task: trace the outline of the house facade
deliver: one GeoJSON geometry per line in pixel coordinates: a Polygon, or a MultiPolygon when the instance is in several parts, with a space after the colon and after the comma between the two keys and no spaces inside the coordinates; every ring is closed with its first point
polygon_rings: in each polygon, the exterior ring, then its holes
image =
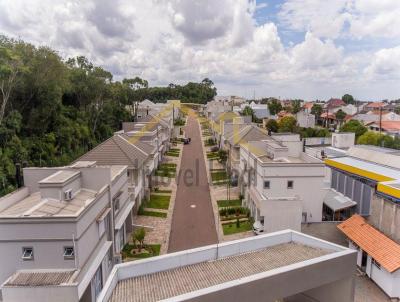
{"type": "Polygon", "coordinates": [[[30,301],[54,301],[56,296],[58,301],[95,301],[105,282],[114,264],[120,262],[120,252],[132,227],[131,212],[133,205],[128,190],[127,166],[99,166],[94,162],[77,162],[71,166],[55,168],[25,168],[23,172],[25,186],[14,192],[0,199],[0,274],[1,290],[3,301],[25,301],[28,296],[30,301]]]}
{"type": "Polygon", "coordinates": [[[265,233],[289,228],[300,231],[301,222],[320,222],[322,218],[322,204],[326,191],[324,182],[325,176],[324,164],[321,160],[307,154],[303,150],[302,142],[298,134],[281,134],[273,135],[271,140],[257,141],[251,141],[240,146],[240,186],[244,199],[244,204],[250,208],[252,217],[263,225],[265,233]],[[314,190],[309,190],[310,186],[314,190]]]}

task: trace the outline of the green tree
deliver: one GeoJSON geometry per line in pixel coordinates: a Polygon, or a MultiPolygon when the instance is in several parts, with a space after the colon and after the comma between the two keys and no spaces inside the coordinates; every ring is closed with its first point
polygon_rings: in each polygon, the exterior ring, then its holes
{"type": "Polygon", "coordinates": [[[382,135],[378,133],[371,131],[367,131],[357,139],[357,143],[363,145],[373,145],[378,146],[381,139],[382,139],[382,135]]]}
{"type": "Polygon", "coordinates": [[[292,105],[291,112],[294,114],[298,113],[301,109],[301,106],[302,100],[297,99],[292,101],[292,105]]]}
{"type": "Polygon", "coordinates": [[[323,109],[321,105],[319,104],[314,104],[311,109],[311,114],[315,115],[316,119],[319,119],[323,111],[323,109]]]}
{"type": "Polygon", "coordinates": [[[144,228],[139,228],[134,232],[133,237],[134,242],[136,242],[136,240],[139,244],[139,253],[144,247],[144,243],[146,232],[144,228]]]}
{"type": "Polygon", "coordinates": [[[270,114],[275,115],[281,111],[282,110],[282,106],[279,100],[275,99],[269,100],[268,107],[270,114]]]}
{"type": "Polygon", "coordinates": [[[336,119],[340,122],[340,124],[342,123],[347,115],[346,114],[343,110],[339,109],[335,114],[336,119]]]}
{"type": "Polygon", "coordinates": [[[279,126],[278,127],[278,122],[274,119],[269,119],[266,124],[266,128],[270,131],[273,132],[278,132],[279,126]]]}
{"type": "Polygon", "coordinates": [[[295,118],[291,116],[286,116],[282,118],[281,118],[278,123],[279,132],[295,132],[296,128],[297,122],[295,118]]]}
{"type": "Polygon", "coordinates": [[[367,128],[357,120],[350,120],[340,128],[340,132],[354,132],[355,134],[356,139],[362,135],[366,132],[367,132],[367,128]]]}
{"type": "Polygon", "coordinates": [[[16,48],[16,44],[9,40],[4,36],[0,36],[0,125],[2,124],[4,117],[6,108],[10,99],[12,91],[15,87],[17,79],[17,75],[23,70],[25,69],[24,64],[16,48]]]}
{"type": "Polygon", "coordinates": [[[348,94],[346,94],[342,96],[342,101],[346,103],[347,104],[354,104],[355,102],[355,101],[352,95],[348,94]]]}
{"type": "Polygon", "coordinates": [[[242,115],[246,116],[250,116],[253,117],[254,115],[254,110],[249,106],[245,106],[245,107],[242,112],[242,115]]]}

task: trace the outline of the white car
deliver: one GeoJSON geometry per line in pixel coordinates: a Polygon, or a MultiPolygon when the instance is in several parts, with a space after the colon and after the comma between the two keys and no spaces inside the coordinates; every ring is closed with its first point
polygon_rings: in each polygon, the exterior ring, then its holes
{"type": "Polygon", "coordinates": [[[253,225],[253,232],[257,235],[263,234],[264,230],[264,225],[259,221],[255,221],[253,225]]]}

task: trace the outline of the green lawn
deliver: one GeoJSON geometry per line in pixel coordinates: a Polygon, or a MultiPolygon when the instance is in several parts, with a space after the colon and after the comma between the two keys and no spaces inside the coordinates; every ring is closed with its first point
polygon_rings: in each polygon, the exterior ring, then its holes
{"type": "Polygon", "coordinates": [[[150,196],[150,200],[146,202],[145,201],[144,207],[147,208],[166,209],[168,209],[170,201],[170,195],[159,195],[151,194],[150,196]]]}
{"type": "Polygon", "coordinates": [[[172,193],[172,190],[165,190],[155,189],[155,193],[172,193]]]}
{"type": "Polygon", "coordinates": [[[245,221],[247,222],[241,222],[239,228],[237,228],[236,223],[236,222],[225,224],[222,225],[224,235],[228,235],[237,233],[244,232],[252,230],[252,225],[250,221],[245,221]]]}
{"type": "Polygon", "coordinates": [[[161,167],[176,168],[177,166],[177,164],[175,163],[163,163],[159,165],[161,166],[159,167],[161,167]]]}
{"type": "Polygon", "coordinates": [[[218,159],[219,157],[218,152],[208,152],[207,154],[207,158],[210,159],[218,159]]]}
{"type": "Polygon", "coordinates": [[[132,254],[131,252],[134,247],[133,245],[128,243],[124,247],[122,251],[122,255],[124,259],[128,258],[138,259],[142,259],[157,256],[160,254],[160,250],[161,246],[160,244],[149,244],[145,246],[145,249],[149,251],[146,253],[132,254]]]}
{"type": "Polygon", "coordinates": [[[166,152],[167,157],[168,156],[175,157],[179,157],[179,153],[175,152],[168,151],[170,152],[166,152]]]}
{"type": "Polygon", "coordinates": [[[213,182],[215,182],[227,180],[228,177],[226,172],[224,171],[218,171],[216,172],[211,172],[211,177],[213,182]]]}
{"type": "Polygon", "coordinates": [[[237,199],[233,200],[217,200],[218,207],[235,207],[243,205],[240,199],[237,199]]]}
{"type": "Polygon", "coordinates": [[[159,212],[149,211],[143,210],[139,212],[138,211],[138,215],[146,216],[150,216],[155,217],[165,218],[167,217],[167,213],[159,212]]]}

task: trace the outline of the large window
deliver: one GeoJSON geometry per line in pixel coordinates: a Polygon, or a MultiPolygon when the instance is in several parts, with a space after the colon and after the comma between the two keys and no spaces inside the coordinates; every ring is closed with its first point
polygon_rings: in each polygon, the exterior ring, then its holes
{"type": "Polygon", "coordinates": [[[292,180],[288,180],[287,183],[287,188],[289,189],[293,189],[294,185],[294,181],[292,180]]]}
{"type": "Polygon", "coordinates": [[[264,182],[264,189],[270,189],[270,181],[266,180],[264,182]]]}

